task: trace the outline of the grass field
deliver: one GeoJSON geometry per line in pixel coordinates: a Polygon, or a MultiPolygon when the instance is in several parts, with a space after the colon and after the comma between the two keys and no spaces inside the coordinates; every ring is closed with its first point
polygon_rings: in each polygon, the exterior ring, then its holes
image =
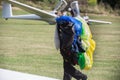
{"type": "MultiPolygon", "coordinates": [[[[40,21],[24,20],[11,20],[11,19],[7,21],[1,18],[0,19],[0,68],[9,69],[28,73],[35,74],[43,76],[53,77],[55,78],[62,79],[63,72],[62,63],[62,58],[59,53],[60,52],[56,50],[54,46],[54,33],[55,25],[49,25],[48,23],[40,21]]],[[[94,64],[92,69],[88,71],[81,71],[88,75],[88,80],[120,80],[120,67],[119,69],[120,63],[120,17],[114,17],[95,15],[91,15],[89,16],[95,19],[98,19],[110,21],[113,23],[111,25],[107,24],[92,24],[90,27],[93,34],[93,37],[97,44],[96,49],[94,55],[94,64]]],[[[15,14],[23,13],[27,13],[26,12],[19,10],[21,11],[15,11],[15,14]]],[[[0,9],[0,13],[1,15],[1,11],[0,9]]],[[[78,65],[77,68],[79,69],[78,65]]]]}

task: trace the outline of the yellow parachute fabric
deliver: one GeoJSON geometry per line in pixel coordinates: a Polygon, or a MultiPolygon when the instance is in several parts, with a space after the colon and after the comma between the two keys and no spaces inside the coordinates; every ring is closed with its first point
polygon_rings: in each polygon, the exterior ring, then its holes
{"type": "Polygon", "coordinates": [[[92,34],[88,25],[84,19],[80,17],[76,17],[76,19],[82,22],[82,33],[81,37],[83,40],[87,40],[91,38],[92,38],[92,34]]]}
{"type": "Polygon", "coordinates": [[[84,19],[80,17],[76,17],[76,19],[82,22],[82,35],[80,37],[82,41],[82,45],[86,51],[84,54],[85,60],[85,68],[84,66],[83,70],[88,70],[92,68],[93,62],[93,55],[95,48],[96,44],[94,40],[92,38],[92,34],[88,25],[84,19]]]}

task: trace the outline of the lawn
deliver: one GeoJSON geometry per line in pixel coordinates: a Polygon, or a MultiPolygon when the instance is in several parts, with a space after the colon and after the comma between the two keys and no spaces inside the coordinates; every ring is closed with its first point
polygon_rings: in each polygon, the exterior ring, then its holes
{"type": "MultiPolygon", "coordinates": [[[[6,21],[0,17],[0,68],[8,69],[27,73],[35,74],[43,76],[53,77],[55,78],[62,79],[63,72],[62,63],[62,58],[59,53],[60,52],[56,50],[54,46],[54,35],[55,25],[49,25],[48,23],[40,21],[26,20],[19,20],[13,19],[15,20],[10,19],[6,21]]],[[[113,23],[111,24],[94,24],[90,25],[91,30],[93,34],[93,37],[96,42],[96,49],[94,55],[94,62],[93,67],[91,70],[87,71],[81,71],[88,75],[88,80],[120,80],[120,67],[119,69],[120,63],[120,17],[112,16],[91,15],[89,16],[95,19],[99,19],[103,20],[110,21],[113,23]]],[[[15,14],[26,13],[25,11],[18,10],[14,12],[15,14]]],[[[80,70],[78,66],[76,66],[79,70],[80,70]]],[[[0,13],[1,15],[1,11],[0,9],[0,13]]]]}

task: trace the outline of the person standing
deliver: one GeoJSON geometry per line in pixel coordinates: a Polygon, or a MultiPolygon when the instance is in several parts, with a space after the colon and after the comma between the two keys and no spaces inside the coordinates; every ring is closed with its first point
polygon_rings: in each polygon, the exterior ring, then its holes
{"type": "Polygon", "coordinates": [[[79,37],[82,31],[82,23],[74,18],[70,16],[64,16],[62,11],[55,13],[59,16],[56,19],[57,24],[56,29],[58,31],[56,31],[58,35],[60,46],[59,45],[60,52],[63,58],[63,65],[64,71],[63,80],[71,80],[72,78],[72,77],[76,79],[77,80],[87,80],[87,75],[83,74],[83,73],[76,69],[75,69],[74,65],[78,64],[77,61],[78,58],[77,55],[78,52],[85,52],[85,51],[82,47],[80,37],[79,37]]]}

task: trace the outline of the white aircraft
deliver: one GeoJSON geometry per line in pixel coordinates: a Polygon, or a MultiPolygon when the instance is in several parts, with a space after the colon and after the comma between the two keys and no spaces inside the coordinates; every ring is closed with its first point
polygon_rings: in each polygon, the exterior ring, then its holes
{"type": "Polygon", "coordinates": [[[66,1],[63,0],[59,1],[59,3],[58,4],[52,12],[48,12],[44,10],[39,9],[25,4],[19,2],[15,0],[5,0],[3,1],[2,2],[2,17],[6,19],[6,20],[10,18],[11,19],[21,19],[36,20],[41,20],[45,21],[49,23],[55,23],[55,19],[57,16],[55,15],[56,9],[57,11],[60,7],[63,8],[67,5],[66,1]],[[33,14],[21,15],[13,15],[12,12],[12,6],[10,5],[14,5],[22,9],[31,13],[33,14]]]}
{"type": "MultiPolygon", "coordinates": [[[[2,1],[2,17],[6,19],[6,20],[9,19],[21,19],[36,20],[42,20],[47,22],[51,24],[54,24],[55,22],[55,18],[58,16],[54,13],[59,10],[63,10],[68,4],[65,0],[60,0],[59,2],[53,11],[49,12],[48,12],[44,10],[39,9],[28,5],[15,0],[6,0],[2,1]],[[10,5],[14,5],[24,10],[29,12],[30,13],[32,14],[22,15],[13,15],[12,12],[12,6],[10,5]]],[[[72,11],[73,9],[73,11],[75,15],[74,17],[81,17],[80,14],[78,3],[78,1],[73,1],[72,3],[71,1],[70,7],[72,11]]],[[[87,22],[91,22],[104,23],[111,24],[111,22],[96,20],[87,19],[87,22]]]]}

